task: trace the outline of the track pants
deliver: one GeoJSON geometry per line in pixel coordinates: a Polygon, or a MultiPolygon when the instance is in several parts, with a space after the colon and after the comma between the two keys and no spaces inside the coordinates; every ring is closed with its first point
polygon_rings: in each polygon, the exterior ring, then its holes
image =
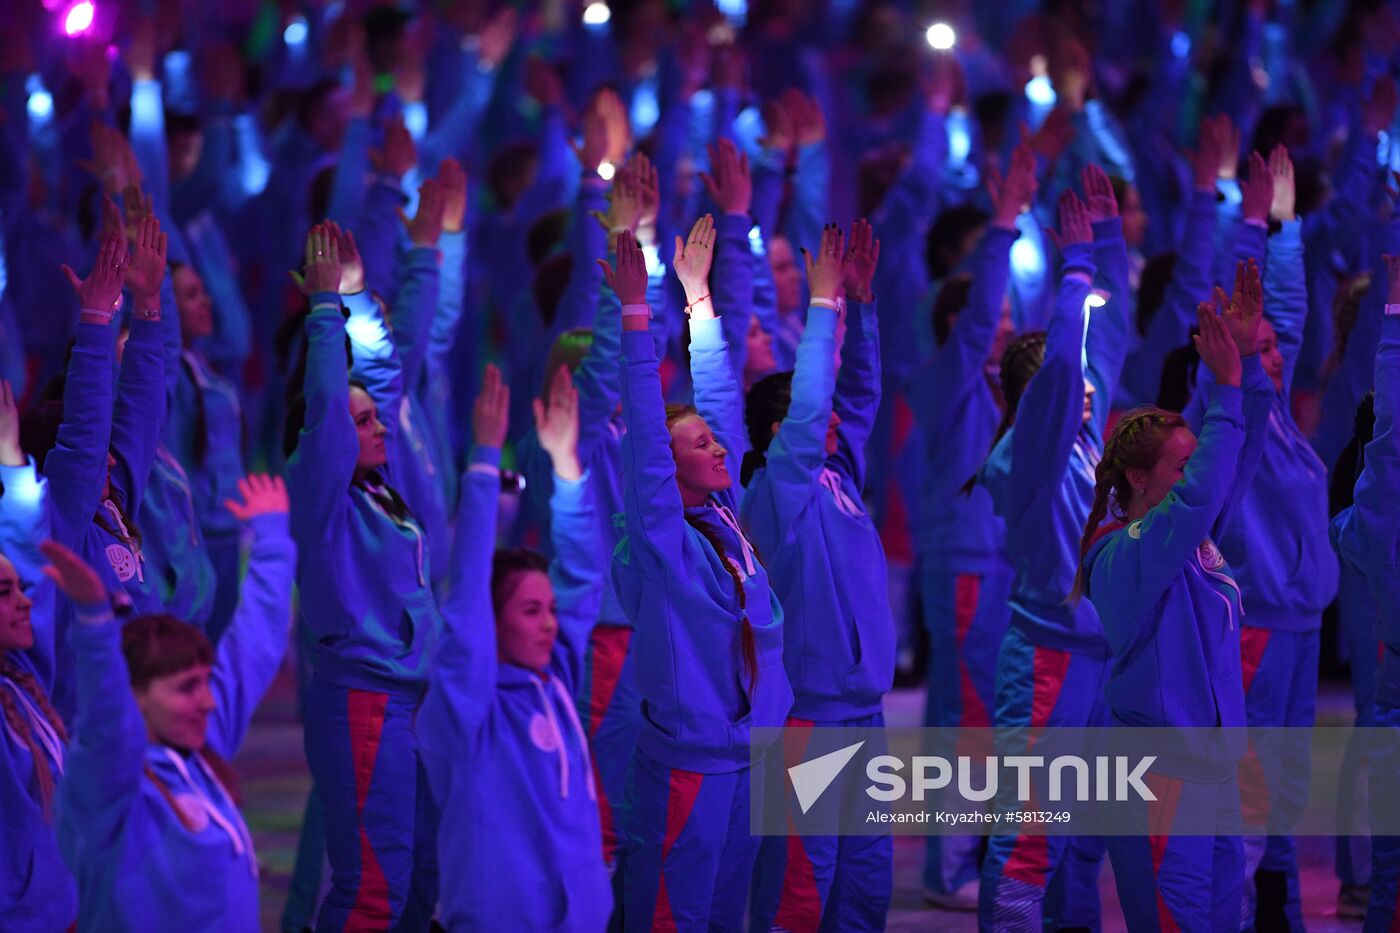
{"type": "MultiPolygon", "coordinates": [[[[1014,574],[1005,568],[986,573],[955,573],[925,566],[921,580],[924,621],[930,644],[925,717],[926,727],[960,728],[991,727],[995,696],[997,660],[1010,618],[1008,603],[1014,574]]],[[[979,877],[981,836],[929,835],[922,885],[935,894],[950,894],[979,877]]]]}
{"type": "MultiPolygon", "coordinates": [[[[1364,927],[1365,933],[1387,933],[1392,930],[1400,909],[1400,835],[1372,835],[1370,895],[1364,927]]],[[[1395,789],[1400,780],[1400,708],[1378,701],[1373,708],[1377,735],[1372,737],[1372,753],[1369,758],[1370,798],[1373,808],[1393,811],[1395,789]]],[[[1375,825],[1388,828],[1395,824],[1395,820],[1388,818],[1375,820],[1375,825]]]]}
{"type": "MultiPolygon", "coordinates": [[[[1098,838],[1043,835],[992,835],[982,869],[979,897],[979,926],[984,930],[1038,932],[1047,926],[1071,926],[1098,929],[1100,908],[1098,878],[1105,848],[1098,838]],[[1055,890],[1046,898],[1052,880],[1055,890]]],[[[1032,645],[1018,629],[1010,628],[1004,639],[998,663],[997,698],[994,720],[997,727],[1081,727],[1106,725],[1106,710],[1103,699],[1108,671],[1108,660],[1032,645]]],[[[1002,755],[1027,754],[1028,747],[1000,749],[1002,755]]],[[[1003,785],[999,795],[1015,790],[1003,785]]]]}
{"type": "MultiPolygon", "coordinates": [[[[1241,649],[1247,724],[1251,727],[1297,727],[1297,735],[1273,728],[1266,738],[1255,737],[1241,764],[1239,774],[1245,822],[1287,828],[1301,814],[1308,797],[1308,738],[1302,727],[1314,726],[1320,633],[1280,631],[1245,625],[1241,626],[1241,649]],[[1267,747],[1255,747],[1261,740],[1267,747]]],[[[1294,933],[1304,930],[1295,841],[1291,834],[1245,836],[1245,930],[1255,928],[1255,870],[1282,873],[1286,887],[1283,924],[1294,933]]]]}
{"type": "Polygon", "coordinates": [[[750,834],[750,768],[722,774],[703,774],[668,768],[638,750],[634,757],[627,804],[627,823],[621,862],[624,922],[627,931],[741,931],[759,838],[750,834]]]}
{"type": "MultiPolygon", "coordinates": [[[[893,890],[893,840],[889,835],[811,836],[763,836],[754,873],[750,930],[823,931],[883,931],[893,890]]],[[[884,728],[883,713],[870,716],[838,721],[814,721],[789,718],[785,724],[788,729],[843,727],[884,728]]],[[[811,751],[803,740],[772,747],[768,754],[783,754],[787,768],[827,750],[811,751]]]]}
{"type": "Polygon", "coordinates": [[[636,684],[634,662],[630,651],[631,627],[600,624],[593,629],[586,659],[584,676],[577,701],[581,717],[586,724],[599,806],[605,863],[612,866],[616,861],[621,830],[625,823],[625,802],[628,776],[641,726],[641,699],[636,684]]]}
{"type": "Polygon", "coordinates": [[[419,696],[361,690],[328,683],[313,675],[305,715],[305,750],[324,812],[327,850],[333,882],[316,922],[318,933],[379,930],[427,931],[437,901],[436,810],[418,754],[414,722],[419,696]]]}
{"type": "Polygon", "coordinates": [[[1216,783],[1196,783],[1152,773],[1144,779],[1157,801],[1142,803],[1143,835],[1117,835],[1104,838],[1112,861],[1117,890],[1127,928],[1135,933],[1214,933],[1239,929],[1244,881],[1242,841],[1236,836],[1174,836],[1169,834],[1176,812],[1202,813],[1213,807],[1222,825],[1237,825],[1240,802],[1238,785],[1234,779],[1216,783]]]}

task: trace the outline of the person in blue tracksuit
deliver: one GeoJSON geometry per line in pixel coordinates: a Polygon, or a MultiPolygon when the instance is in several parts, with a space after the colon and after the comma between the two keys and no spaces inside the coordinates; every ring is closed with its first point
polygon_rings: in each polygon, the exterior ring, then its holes
{"type": "Polygon", "coordinates": [[[190,623],[210,635],[209,626],[213,615],[217,582],[216,573],[200,529],[200,517],[195,501],[192,480],[168,448],[162,443],[157,449],[142,503],[142,509],[138,522],[140,527],[160,530],[142,540],[145,565],[155,581],[160,599],[167,612],[190,623]]]}
{"type": "Polygon", "coordinates": [[[603,931],[613,908],[612,891],[603,855],[600,820],[587,737],[573,700],[604,587],[605,557],[596,546],[598,517],[588,492],[589,479],[578,459],[579,397],[563,367],[555,375],[548,403],[536,404],[536,437],[555,465],[552,519],[555,560],[529,550],[494,550],[500,484],[498,463],[509,417],[508,392],[491,366],[474,409],[476,444],[464,481],[451,594],[443,608],[447,632],[434,653],[431,683],[418,719],[429,777],[443,812],[438,855],[445,879],[438,920],[449,930],[508,929],[603,931]]]}
{"type": "MultiPolygon", "coordinates": [[[[1322,612],[1338,592],[1339,566],[1328,537],[1327,470],[1291,416],[1291,391],[1307,310],[1301,223],[1292,213],[1292,165],[1280,147],[1267,165],[1257,154],[1252,158],[1251,177],[1267,171],[1272,176],[1275,205],[1284,196],[1281,230],[1266,240],[1266,227],[1251,217],[1237,227],[1236,256],[1254,258],[1263,269],[1266,319],[1261,329],[1260,359],[1275,389],[1276,397],[1259,476],[1224,531],[1220,545],[1234,567],[1249,615],[1240,634],[1248,723],[1258,727],[1310,727],[1314,724],[1322,612]]],[[[1268,827],[1287,827],[1307,803],[1306,747],[1283,744],[1279,731],[1265,732],[1264,746],[1249,751],[1240,772],[1247,815],[1267,816],[1268,827]],[[1259,758],[1288,762],[1282,781],[1259,771],[1259,758]]],[[[1301,931],[1303,922],[1295,846],[1291,835],[1246,837],[1246,894],[1253,903],[1255,869],[1262,885],[1270,874],[1277,880],[1270,890],[1282,890],[1288,928],[1301,931]]],[[[1184,414],[1194,430],[1201,426],[1206,394],[1200,385],[1184,414]]],[[[1203,367],[1197,381],[1209,383],[1203,367]]]]}
{"type": "MultiPolygon", "coordinates": [[[[1064,264],[1054,315],[1044,339],[1043,360],[1015,406],[1008,404],[1004,422],[1015,422],[996,443],[977,476],[1006,525],[1007,553],[1014,571],[1010,625],[998,658],[994,725],[999,727],[1096,726],[1105,721],[1102,691],[1107,674],[1108,646],[1091,603],[1066,604],[1076,566],[1075,545],[1092,500],[1094,467],[1100,457],[1102,433],[1123,360],[1128,316],[1127,259],[1109,179],[1092,166],[1083,177],[1089,208],[1070,190],[1060,200],[1064,264]],[[1095,272],[1110,294],[1107,304],[1095,310],[1085,330],[1095,272]]],[[[1103,851],[1099,841],[1074,837],[993,835],[984,861],[979,899],[980,923],[994,929],[1018,928],[1049,913],[1061,926],[1098,926],[1097,876],[1103,851]]],[[[1007,351],[1028,354],[1024,336],[1007,351]]]]}
{"type": "MultiPolygon", "coordinates": [[[[78,552],[100,573],[120,607],[143,613],[163,611],[155,582],[146,576],[137,519],[165,415],[165,390],[160,288],[165,275],[166,239],[154,217],[149,216],[139,224],[131,256],[120,231],[110,234],[102,244],[92,273],[82,282],[68,269],[68,274],[83,307],[65,383],[63,404],[40,405],[26,414],[23,428],[29,435],[24,446],[35,458],[50,486],[53,539],[78,552]],[[124,281],[131,290],[135,309],[114,396],[112,375],[115,338],[112,313],[124,281]]],[[[75,680],[71,670],[60,669],[55,672],[53,700],[61,715],[72,717],[75,680]]],[[[58,638],[65,638],[73,617],[71,601],[58,599],[58,638]]]]}
{"type": "Polygon", "coordinates": [[[691,360],[697,407],[663,409],[654,341],[649,331],[645,263],[635,240],[625,231],[618,236],[616,268],[606,272],[623,307],[622,367],[624,514],[625,537],[614,556],[613,579],[622,608],[634,625],[633,645],[644,716],[630,781],[621,869],[624,926],[637,931],[672,925],[737,931],[742,924],[757,841],[749,832],[750,728],[781,726],[793,697],[782,662],[782,611],[762,565],[734,515],[737,501],[726,462],[727,450],[742,444],[741,397],[706,287],[714,243],[714,223],[707,215],[696,222],[685,245],[678,240],[673,265],[685,288],[692,329],[691,360]]]}
{"type": "MultiPolygon", "coordinates": [[[[769,582],[784,607],[784,663],[795,696],[787,727],[883,727],[882,700],[893,683],[895,630],[886,592],[884,547],[861,501],[865,445],[880,399],[878,324],[870,283],[880,251],[867,222],[857,221],[848,254],[840,227],[828,226],[816,255],[806,261],[812,297],[794,371],[765,377],[750,391],[746,409],[751,448],[742,519],[772,569],[769,582]],[[844,286],[849,324],[844,345],[837,347],[838,299],[844,286]]],[[[893,848],[890,836],[766,836],[760,845],[754,884],[751,928],[797,930],[883,930],[893,887],[893,848]]]]}
{"type": "MultiPolygon", "coordinates": [[[[1003,409],[993,387],[999,362],[1012,329],[1005,303],[1011,249],[1021,208],[1035,199],[1035,156],[1024,145],[1015,151],[997,199],[995,214],[977,249],[971,282],[945,282],[936,301],[934,327],[938,348],[916,371],[907,388],[910,405],[925,442],[917,531],[924,623],[930,642],[925,724],[931,727],[990,727],[997,655],[1008,624],[1012,573],[1005,554],[1003,521],[994,513],[988,492],[979,485],[962,494],[960,490],[994,440],[1003,409]]],[[[923,877],[926,898],[938,906],[976,909],[981,837],[930,835],[923,877]]]]}
{"type": "Polygon", "coordinates": [[[1116,425],[1097,470],[1094,506],[1084,530],[1075,596],[1085,595],[1094,605],[1114,652],[1105,695],[1113,725],[1198,730],[1159,756],[1145,780],[1156,801],[1145,805],[1145,828],[1170,829],[1179,811],[1216,815],[1218,835],[1112,835],[1108,840],[1120,902],[1130,930],[1234,930],[1239,925],[1244,881],[1243,847],[1239,836],[1240,802],[1234,767],[1243,750],[1244,698],[1239,642],[1245,607],[1226,557],[1214,542],[1254,479],[1268,427],[1270,391],[1257,355],[1263,291],[1255,277],[1240,289],[1225,316],[1208,302],[1199,306],[1197,348],[1215,376],[1199,442],[1179,415],[1155,408],[1134,409],[1116,425]],[[1101,527],[1112,498],[1115,522],[1101,527]]]}
{"type": "Polygon", "coordinates": [[[6,829],[0,847],[0,917],[18,933],[44,933],[67,928],[77,916],[77,885],[60,854],[53,816],[54,792],[64,772],[69,740],[65,724],[50,700],[56,646],[51,586],[40,571],[39,543],[49,537],[47,485],[19,448],[17,411],[10,382],[0,381],[0,582],[0,712],[4,725],[4,738],[0,743],[0,797],[3,801],[6,829]]]}
{"type": "MultiPolygon", "coordinates": [[[[184,469],[189,492],[194,502],[205,550],[214,569],[216,586],[205,632],[215,644],[229,621],[238,598],[240,552],[239,527],[222,504],[235,493],[239,479],[244,475],[242,410],[236,384],[216,370],[200,347],[200,341],[214,333],[215,313],[201,278],[191,265],[173,264],[171,276],[182,344],[177,360],[167,360],[166,365],[179,367],[174,375],[169,417],[162,432],[170,452],[184,469]]],[[[168,471],[162,471],[162,479],[169,481],[168,471]]],[[[187,619],[201,625],[203,619],[187,619]]]]}
{"type": "Polygon", "coordinates": [[[246,736],[253,712],[280,666],[290,623],[295,550],[288,529],[286,488],[280,479],[252,475],[239,485],[243,500],[228,505],[251,528],[253,539],[248,572],[234,621],[216,651],[196,628],[166,614],[138,616],[123,626],[112,614],[101,580],[76,554],[51,542],[43,547],[53,566],[48,571],[79,609],[69,638],[78,661],[78,712],[56,807],[60,848],[79,885],[79,931],[178,929],[253,931],[258,929],[258,868],[252,838],[238,810],[232,769],[227,765],[246,736]]]}
{"type": "MultiPolygon", "coordinates": [[[[1400,540],[1400,511],[1394,493],[1400,481],[1400,434],[1397,430],[1397,412],[1400,408],[1400,256],[1386,255],[1389,283],[1375,365],[1374,428],[1356,484],[1353,504],[1338,515],[1332,527],[1337,548],[1348,565],[1362,571],[1374,601],[1376,634],[1381,646],[1379,666],[1375,678],[1374,724],[1391,730],[1400,725],[1400,564],[1397,560],[1397,544],[1400,540]]],[[[1365,924],[1366,931],[1391,930],[1400,896],[1400,835],[1372,835],[1370,895],[1365,924]]],[[[1393,791],[1398,775],[1392,746],[1387,759],[1373,753],[1370,759],[1370,795],[1373,802],[1393,800],[1393,791]]]]}
{"type": "Polygon", "coordinates": [[[306,754],[325,816],[332,885],[318,919],[318,930],[329,931],[360,926],[427,928],[436,901],[435,814],[417,752],[414,717],[427,685],[429,658],[443,625],[433,593],[425,531],[384,476],[396,466],[388,457],[383,426],[368,390],[351,386],[346,347],[346,327],[337,290],[341,275],[338,238],[329,226],[317,226],[308,234],[302,290],[310,295],[311,311],[306,320],[308,353],[302,405],[288,412],[288,435],[295,446],[286,465],[292,497],[292,529],[299,548],[298,583],[301,592],[316,595],[300,605],[311,640],[312,677],[304,708],[306,754]]]}

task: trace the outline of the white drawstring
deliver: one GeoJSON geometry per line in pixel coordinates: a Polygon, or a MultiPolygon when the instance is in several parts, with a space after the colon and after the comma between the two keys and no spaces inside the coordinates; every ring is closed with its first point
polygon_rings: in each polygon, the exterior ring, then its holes
{"type": "Polygon", "coordinates": [[[539,678],[532,674],[528,677],[536,689],[551,731],[560,766],[560,791],[561,797],[567,799],[569,782],[569,769],[567,753],[564,745],[563,736],[554,712],[553,705],[550,701],[543,685],[539,678]]]}
{"type": "MultiPolygon", "coordinates": [[[[7,677],[0,679],[19,699],[31,726],[31,730],[38,736],[40,742],[56,765],[59,775],[64,774],[64,752],[63,745],[49,721],[34,705],[32,700],[25,691],[7,677]]],[[[18,745],[25,745],[23,739],[14,733],[7,722],[7,727],[18,745]]]]}
{"type": "Polygon", "coordinates": [[[179,463],[162,443],[157,449],[157,457],[155,465],[163,470],[170,482],[178,488],[183,493],[187,503],[191,520],[189,524],[189,539],[192,547],[199,547],[199,541],[197,533],[196,514],[191,487],[187,475],[179,463]]]}
{"type": "Polygon", "coordinates": [[[830,491],[840,511],[849,517],[858,518],[865,514],[860,505],[856,502],[844,491],[840,475],[835,471],[829,468],[823,468],[820,479],[821,483],[830,491]]]}
{"type": "Polygon", "coordinates": [[[416,552],[416,571],[419,586],[427,586],[424,570],[424,550],[425,540],[423,531],[411,515],[401,520],[390,514],[375,494],[390,498],[384,486],[373,485],[366,479],[362,485],[370,495],[366,497],[374,508],[396,525],[409,531],[415,536],[416,552]]]}
{"type": "Polygon", "coordinates": [[[589,753],[587,738],[578,715],[575,702],[565,689],[561,681],[557,678],[551,678],[551,684],[577,735],[583,759],[587,788],[590,800],[597,800],[596,791],[589,753]]]}
{"type": "Polygon", "coordinates": [[[195,753],[194,758],[208,779],[218,790],[224,802],[234,815],[237,826],[230,822],[193,780],[182,757],[172,749],[164,748],[166,756],[174,765],[197,801],[206,812],[210,819],[230,837],[236,855],[246,857],[253,877],[258,877],[258,867],[253,852],[253,844],[242,818],[227,791],[206,763],[195,753]]]}
{"type": "Polygon", "coordinates": [[[741,530],[737,521],[728,508],[709,499],[709,504],[715,511],[722,522],[733,531],[738,538],[747,575],[751,577],[756,573],[752,546],[741,530]]]}

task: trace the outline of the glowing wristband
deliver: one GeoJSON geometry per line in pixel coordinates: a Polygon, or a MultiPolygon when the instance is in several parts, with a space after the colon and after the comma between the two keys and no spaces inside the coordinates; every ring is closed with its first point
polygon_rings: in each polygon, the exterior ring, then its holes
{"type": "Polygon", "coordinates": [[[830,299],[818,297],[814,297],[810,299],[810,306],[823,307],[833,310],[837,310],[838,306],[834,299],[830,299]]]}
{"type": "Polygon", "coordinates": [[[650,317],[650,309],[648,303],[634,303],[621,305],[621,313],[624,318],[629,317],[650,317]]]}

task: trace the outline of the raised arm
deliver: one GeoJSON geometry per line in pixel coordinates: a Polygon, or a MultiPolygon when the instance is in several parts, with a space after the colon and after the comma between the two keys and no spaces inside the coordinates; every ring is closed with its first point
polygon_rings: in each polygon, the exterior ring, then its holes
{"type": "Polygon", "coordinates": [[[441,260],[438,275],[437,305],[430,330],[426,364],[428,380],[443,373],[465,311],[466,279],[468,244],[466,229],[467,182],[465,173],[457,159],[446,159],[439,165],[438,177],[444,185],[443,233],[438,243],[441,260]]]}
{"type": "Polygon", "coordinates": [[[122,233],[112,230],[102,241],[92,272],[82,281],[68,266],[63,267],[82,305],[64,388],[63,416],[54,445],[45,458],[43,474],[50,482],[52,508],[51,515],[54,540],[67,547],[77,548],[99,505],[106,482],[113,404],[112,362],[115,338],[111,321],[129,261],[122,233]]]}
{"type": "Polygon", "coordinates": [[[341,314],[338,290],[341,276],[338,240],[328,227],[318,225],[308,234],[305,250],[305,274],[300,279],[301,290],[310,297],[311,311],[305,322],[308,351],[303,387],[305,417],[296,448],[287,462],[287,479],[292,507],[292,520],[300,541],[319,540],[328,532],[336,506],[342,503],[352,480],[359,450],[356,429],[349,410],[349,375],[345,344],[345,321],[341,314]]]}
{"type": "Polygon", "coordinates": [[[1268,238],[1267,257],[1263,278],[1265,312],[1277,335],[1279,351],[1283,358],[1283,394],[1287,399],[1302,348],[1308,307],[1302,224],[1294,211],[1294,169],[1286,149],[1280,144],[1270,156],[1269,170],[1273,180],[1273,198],[1271,214],[1281,225],[1280,231],[1268,238]]]}
{"type": "Polygon", "coordinates": [[[1096,165],[1088,165],[1081,171],[1094,237],[1094,260],[1100,282],[1108,294],[1106,303],[1092,312],[1085,340],[1086,375],[1096,389],[1093,401],[1093,418],[1096,431],[1102,436],[1105,430],[1113,393],[1118,384],[1128,347],[1133,307],[1129,282],[1127,253],[1116,199],[1108,176],[1096,165]]]}
{"type": "Polygon", "coordinates": [[[1364,449],[1364,465],[1355,487],[1355,506],[1348,524],[1353,527],[1343,529],[1342,540],[1354,539],[1353,549],[1364,556],[1362,566],[1381,566],[1381,572],[1394,573],[1394,566],[1383,567],[1386,557],[1393,554],[1400,535],[1400,507],[1395,492],[1400,486],[1400,432],[1397,428],[1397,412],[1400,408],[1400,315],[1388,313],[1400,303],[1400,257],[1385,256],[1389,279],[1389,293],[1375,365],[1375,421],[1373,437],[1364,449]]]}
{"type": "Polygon", "coordinates": [[[605,558],[597,543],[602,533],[594,497],[589,494],[588,479],[576,454],[579,431],[579,398],[566,368],[561,367],[554,375],[547,404],[537,398],[533,406],[536,433],[541,447],[548,453],[553,467],[550,532],[554,556],[549,571],[556,601],[559,633],[554,656],[571,689],[581,684],[585,657],[591,632],[598,619],[603,594],[605,558]]]}
{"type": "Polygon", "coordinates": [[[238,752],[257,706],[276,675],[286,649],[292,616],[292,593],[296,562],[296,548],[289,531],[287,487],[280,478],[252,474],[238,483],[243,502],[227,501],[225,506],[252,531],[253,539],[246,572],[240,587],[240,599],[229,627],[219,642],[216,663],[210,682],[217,703],[210,720],[207,741],[221,756],[231,759],[238,752]]]}
{"type": "Polygon", "coordinates": [[[434,315],[437,309],[440,277],[438,243],[442,233],[445,193],[441,180],[431,179],[421,185],[417,210],[412,219],[404,217],[410,245],[399,264],[398,283],[393,312],[393,338],[402,366],[404,391],[411,393],[419,387],[427,354],[434,315]]]}
{"type": "Polygon", "coordinates": [[[624,232],[618,236],[616,269],[606,267],[605,276],[622,304],[622,412],[627,431],[622,440],[622,456],[625,526],[629,540],[628,562],[656,580],[681,567],[685,529],[684,509],[676,479],[676,466],[666,422],[655,344],[649,329],[649,309],[645,303],[647,280],[644,258],[632,235],[624,232]]]}
{"type": "Polygon", "coordinates": [[[113,490],[119,495],[122,508],[130,517],[139,514],[144,491],[166,421],[168,400],[165,372],[165,341],[167,329],[161,318],[161,286],[166,274],[167,238],[154,214],[147,214],[140,223],[125,281],[132,294],[133,318],[123,358],[112,417],[111,448],[116,463],[111,474],[113,490]]]}
{"type": "Polygon", "coordinates": [[[743,396],[727,347],[715,304],[710,295],[708,281],[717,235],[712,215],[705,215],[695,222],[685,244],[677,236],[672,266],[684,288],[691,327],[690,361],[696,408],[724,447],[736,458],[740,458],[747,447],[743,421],[743,396]]]}
{"type": "Polygon", "coordinates": [[[431,685],[421,714],[431,726],[429,734],[468,736],[474,734],[495,699],[497,678],[497,647],[491,585],[500,485],[499,460],[508,422],[509,390],[494,365],[488,365],[473,411],[474,445],[467,470],[462,479],[450,593],[442,612],[448,631],[434,653],[431,685]]]}
{"type": "MultiPolygon", "coordinates": [[[[719,212],[715,225],[714,261],[708,289],[726,341],[733,372],[742,374],[746,357],[746,340],[752,309],[754,282],[754,260],[748,236],[753,223],[749,213],[752,199],[752,184],[747,156],[741,155],[731,139],[723,138],[709,147],[711,173],[701,173],[707,189],[719,212]]],[[[687,303],[696,297],[687,295],[687,303]]]]}
{"type": "Polygon", "coordinates": [[[851,242],[843,266],[843,286],[847,301],[845,315],[846,333],[842,345],[833,398],[833,407],[840,419],[838,455],[845,463],[857,487],[863,487],[865,474],[865,447],[873,428],[881,398],[881,366],[877,308],[872,284],[879,257],[880,245],[867,221],[860,219],[853,225],[851,242]]]}
{"type": "Polygon", "coordinates": [[[1025,389],[1016,414],[1012,442],[1012,488],[1019,504],[1010,511],[1018,512],[1047,486],[1057,487],[1062,480],[1075,439],[1084,424],[1084,366],[1085,302],[1090,293],[1095,268],[1092,257],[1092,232],[1087,209],[1070,189],[1060,199],[1061,230],[1059,234],[1064,263],[1053,317],[1047,332],[1044,361],[1025,389]]]}

